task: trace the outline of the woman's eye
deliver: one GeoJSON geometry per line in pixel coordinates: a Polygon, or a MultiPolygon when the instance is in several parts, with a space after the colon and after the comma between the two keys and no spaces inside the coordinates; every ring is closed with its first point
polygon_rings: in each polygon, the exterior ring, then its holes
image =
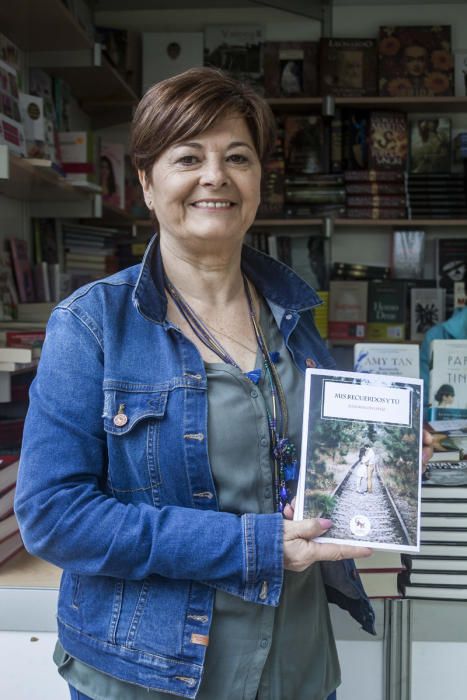
{"type": "Polygon", "coordinates": [[[193,155],[187,155],[182,157],[177,161],[177,162],[183,165],[193,165],[197,163],[198,161],[197,157],[193,155]]]}
{"type": "Polygon", "coordinates": [[[248,158],[245,156],[241,154],[233,154],[228,157],[228,159],[232,162],[233,162],[237,164],[243,164],[248,162],[248,158]]]}

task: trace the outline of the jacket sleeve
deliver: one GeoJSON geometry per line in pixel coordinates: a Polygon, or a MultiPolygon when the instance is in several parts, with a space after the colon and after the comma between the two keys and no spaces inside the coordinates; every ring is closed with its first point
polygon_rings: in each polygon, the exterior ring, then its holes
{"type": "Polygon", "coordinates": [[[171,578],[198,580],[247,600],[272,605],[279,603],[283,574],[282,519],[279,514],[246,514],[240,517],[226,512],[204,511],[176,506],[158,509],[148,504],[124,504],[105,492],[107,454],[102,415],[103,403],[103,349],[90,319],[79,317],[69,307],[55,309],[49,322],[37,375],[30,389],[30,404],[25,426],[16,494],[15,509],[26,548],[31,553],[75,573],[91,575],[103,575],[128,579],[142,579],[153,574],[171,578]]]}

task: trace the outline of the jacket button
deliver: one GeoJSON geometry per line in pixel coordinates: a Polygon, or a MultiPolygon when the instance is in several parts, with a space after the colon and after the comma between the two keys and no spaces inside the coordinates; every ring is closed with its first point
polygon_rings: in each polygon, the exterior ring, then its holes
{"type": "Polygon", "coordinates": [[[315,368],[316,366],[316,362],[311,358],[306,358],[305,363],[306,367],[309,368],[315,368]]]}
{"type": "Polygon", "coordinates": [[[128,418],[126,414],[122,413],[119,413],[114,416],[113,421],[114,425],[118,427],[122,427],[126,425],[128,421],[128,418]]]}

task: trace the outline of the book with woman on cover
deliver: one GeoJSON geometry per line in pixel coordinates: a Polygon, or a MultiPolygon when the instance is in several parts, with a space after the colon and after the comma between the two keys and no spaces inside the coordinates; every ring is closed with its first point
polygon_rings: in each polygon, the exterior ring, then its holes
{"type": "Polygon", "coordinates": [[[300,473],[295,506],[295,520],[316,517],[330,518],[334,525],[316,541],[359,545],[404,552],[414,552],[419,550],[421,486],[423,382],[417,378],[307,368],[306,377],[300,473]]]}

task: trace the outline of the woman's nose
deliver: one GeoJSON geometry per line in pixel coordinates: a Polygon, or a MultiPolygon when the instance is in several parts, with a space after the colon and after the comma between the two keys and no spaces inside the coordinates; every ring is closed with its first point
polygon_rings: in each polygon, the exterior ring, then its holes
{"type": "Polygon", "coordinates": [[[217,188],[228,184],[228,177],[225,163],[223,159],[217,158],[206,159],[206,160],[202,168],[200,178],[200,184],[217,188]]]}

